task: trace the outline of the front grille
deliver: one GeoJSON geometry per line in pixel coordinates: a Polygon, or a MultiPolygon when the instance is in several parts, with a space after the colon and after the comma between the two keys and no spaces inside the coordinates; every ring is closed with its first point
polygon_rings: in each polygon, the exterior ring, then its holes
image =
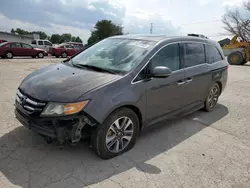
{"type": "Polygon", "coordinates": [[[18,89],[17,91],[16,98],[16,103],[18,103],[18,105],[22,107],[28,114],[40,114],[45,106],[47,104],[43,102],[40,102],[37,100],[32,99],[24,94],[18,89]]]}

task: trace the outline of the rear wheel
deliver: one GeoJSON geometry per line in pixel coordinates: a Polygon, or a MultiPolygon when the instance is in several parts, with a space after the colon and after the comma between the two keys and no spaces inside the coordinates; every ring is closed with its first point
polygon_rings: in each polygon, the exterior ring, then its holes
{"type": "Polygon", "coordinates": [[[242,53],[238,51],[234,52],[233,52],[229,54],[227,59],[229,63],[229,64],[234,65],[244,65],[245,63],[246,62],[242,53]]]}
{"type": "Polygon", "coordinates": [[[44,56],[43,52],[39,52],[37,56],[39,57],[37,58],[43,58],[44,56]]]}
{"type": "Polygon", "coordinates": [[[219,85],[217,84],[219,83],[215,83],[211,88],[205,102],[205,105],[204,110],[208,112],[213,110],[216,106],[220,95],[221,90],[219,85]]]}
{"type": "Polygon", "coordinates": [[[104,159],[109,159],[119,155],[131,149],[135,144],[137,136],[139,132],[139,121],[137,115],[131,110],[127,108],[122,108],[109,115],[102,125],[99,126],[94,132],[92,136],[92,145],[97,155],[104,159]]]}
{"type": "Polygon", "coordinates": [[[5,57],[9,59],[12,59],[13,57],[13,53],[11,52],[6,52],[5,57]]]}
{"type": "Polygon", "coordinates": [[[63,57],[61,58],[67,58],[67,53],[66,52],[62,52],[61,56],[63,57]]]}

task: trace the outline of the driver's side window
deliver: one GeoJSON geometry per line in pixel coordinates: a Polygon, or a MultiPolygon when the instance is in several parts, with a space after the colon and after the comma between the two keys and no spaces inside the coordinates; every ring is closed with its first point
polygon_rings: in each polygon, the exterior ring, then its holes
{"type": "Polygon", "coordinates": [[[171,71],[175,71],[180,69],[180,51],[179,44],[177,43],[175,44],[171,44],[161,49],[151,60],[150,64],[150,68],[152,71],[154,67],[159,66],[164,66],[168,67],[171,71]]]}

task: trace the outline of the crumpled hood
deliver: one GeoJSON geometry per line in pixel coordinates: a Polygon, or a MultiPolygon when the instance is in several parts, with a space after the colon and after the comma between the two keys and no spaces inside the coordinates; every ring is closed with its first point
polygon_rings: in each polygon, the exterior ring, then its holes
{"type": "Polygon", "coordinates": [[[65,65],[63,63],[59,63],[53,65],[47,66],[32,73],[25,78],[19,87],[20,90],[25,94],[36,99],[43,101],[66,102],[74,102],[78,98],[84,94],[96,88],[121,77],[120,75],[115,75],[113,74],[96,72],[91,70],[77,68],[65,65]]]}

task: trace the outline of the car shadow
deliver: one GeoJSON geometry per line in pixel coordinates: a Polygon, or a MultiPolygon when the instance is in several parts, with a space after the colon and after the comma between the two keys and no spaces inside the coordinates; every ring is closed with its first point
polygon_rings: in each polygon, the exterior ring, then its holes
{"type": "Polygon", "coordinates": [[[147,161],[161,154],[166,152],[180,143],[221,119],[228,114],[228,109],[225,105],[218,104],[213,112],[207,112],[199,111],[179,119],[157,125],[147,129],[142,133],[133,149],[122,155],[109,160],[103,160],[96,156],[87,143],[83,141],[74,146],[67,146],[62,147],[56,144],[46,144],[44,140],[34,133],[21,126],[14,129],[0,138],[0,172],[13,184],[24,188],[29,187],[45,187],[54,184],[54,187],[66,187],[66,180],[74,179],[82,187],[100,182],[128,170],[134,168],[145,173],[152,174],[157,174],[161,173],[161,169],[153,165],[147,164],[147,161]]]}

